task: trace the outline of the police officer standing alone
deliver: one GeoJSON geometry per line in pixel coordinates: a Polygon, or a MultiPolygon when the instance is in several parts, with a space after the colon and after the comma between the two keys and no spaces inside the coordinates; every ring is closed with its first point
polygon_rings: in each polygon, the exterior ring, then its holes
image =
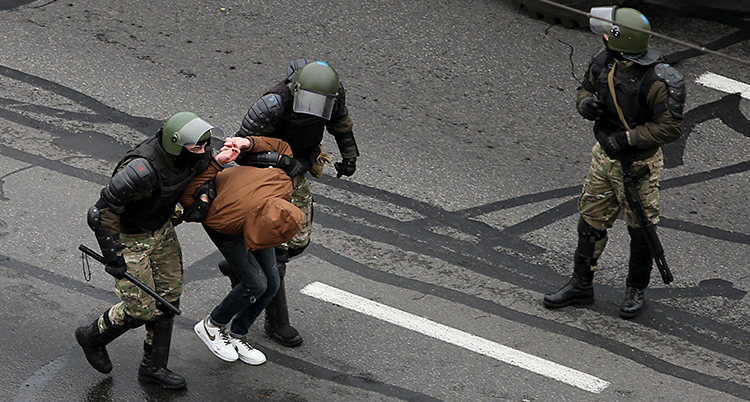
{"type": "Polygon", "coordinates": [[[574,255],[573,275],[567,284],[557,291],[544,296],[543,303],[548,308],[558,308],[573,304],[589,304],[594,302],[593,277],[597,262],[607,242],[607,229],[612,227],[619,213],[623,212],[630,239],[630,252],[625,297],[620,308],[621,318],[633,318],[640,314],[644,305],[644,290],[649,284],[653,260],[646,236],[627,201],[624,193],[622,161],[627,161],[626,166],[632,164],[632,171],[648,172],[636,184],[649,221],[655,224],[659,222],[659,177],[664,165],[661,146],[679,138],[682,134],[684,105],[686,94],[683,78],[672,66],[660,62],[660,53],[649,45],[650,23],[643,14],[631,8],[599,7],[591,10],[591,16],[597,15],[614,23],[591,18],[591,30],[602,35],[606,45],[593,56],[578,92],[576,105],[579,112],[586,119],[595,121],[594,131],[597,142],[593,147],[591,164],[579,201],[578,245],[574,255]]]}
{"type": "MultiPolygon", "coordinates": [[[[100,199],[88,211],[88,223],[94,232],[106,263],[104,270],[117,279],[116,292],[122,301],[111,307],[89,325],[80,327],[75,332],[75,337],[92,367],[103,373],[109,373],[113,367],[105,346],[128,330],[145,325],[147,332],[143,348],[143,358],[138,371],[138,381],[154,383],[168,389],[179,389],[186,386],[185,378],[167,369],[173,322],[173,317],[158,310],[154,299],[125,278],[126,272],[147,285],[173,305],[178,306],[182,290],[183,270],[181,249],[172,222],[176,206],[183,192],[197,174],[206,168],[212,155],[209,147],[212,134],[220,136],[223,132],[193,112],[180,112],[170,117],[156,135],[144,141],[128,152],[118,164],[109,183],[102,189],[100,199]]],[[[217,162],[222,165],[237,157],[237,153],[223,151],[216,156],[217,162]]]]}
{"type": "MultiPolygon", "coordinates": [[[[301,344],[303,340],[296,329],[290,325],[284,284],[286,265],[289,259],[302,253],[310,242],[313,214],[313,198],[305,175],[309,171],[316,179],[321,177],[324,163],[330,162],[330,157],[321,150],[324,129],[333,135],[343,160],[334,164],[338,177],[354,175],[359,151],[352,131],[353,123],[346,106],[345,90],[335,69],[326,62],[308,59],[299,59],[289,62],[287,70],[287,77],[269,90],[249,109],[236,136],[264,136],[282,139],[291,146],[294,158],[303,165],[303,173],[293,178],[293,191],[291,200],[305,215],[305,220],[296,235],[289,241],[276,248],[276,253],[280,282],[278,291],[265,310],[264,330],[269,337],[282,345],[292,347],[301,344]]],[[[231,271],[225,259],[219,263],[219,269],[227,275],[231,271]]]]}

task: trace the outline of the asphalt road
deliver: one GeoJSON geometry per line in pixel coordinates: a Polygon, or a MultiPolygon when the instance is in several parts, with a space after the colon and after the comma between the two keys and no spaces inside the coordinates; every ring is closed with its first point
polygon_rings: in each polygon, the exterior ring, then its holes
{"type": "MultiPolygon", "coordinates": [[[[750,80],[749,65],[699,53],[659,38],[651,41],[685,77],[688,91],[684,137],[665,147],[660,233],[676,280],[666,287],[655,272],[643,316],[628,321],[618,318],[627,261],[627,231],[618,220],[596,278],[597,303],[586,308],[544,309],[542,295],[562,285],[570,275],[576,240],[576,199],[586,174],[594,138],[574,108],[576,86],[600,40],[586,29],[567,29],[529,18],[504,0],[396,2],[182,1],[0,1],[0,322],[0,399],[11,401],[664,401],[750,401],[750,306],[748,181],[750,138],[749,103],[741,94],[750,80]],[[176,320],[169,368],[187,377],[188,389],[174,393],[135,381],[144,329],[132,330],[107,347],[115,366],[110,376],[97,373],[86,361],[72,333],[116,302],[112,279],[95,263],[83,267],[78,244],[96,245],[84,217],[126,149],[153,134],[170,114],[191,109],[233,134],[251,103],[285,74],[288,60],[319,57],[336,67],[345,84],[361,155],[355,176],[337,180],[330,164],[323,178],[312,183],[316,204],[313,244],[289,265],[287,280],[292,322],[306,340],[299,348],[287,349],[266,338],[258,322],[248,336],[270,359],[262,367],[223,362],[211,354],[191,330],[229,291],[228,281],[215,268],[220,256],[198,224],[177,226],[186,261],[182,314],[176,320]],[[711,86],[708,73],[734,80],[721,90],[711,86]]],[[[750,60],[750,11],[737,3],[660,0],[640,6],[657,32],[750,60]]],[[[338,160],[335,143],[329,135],[323,145],[338,160]]]]}

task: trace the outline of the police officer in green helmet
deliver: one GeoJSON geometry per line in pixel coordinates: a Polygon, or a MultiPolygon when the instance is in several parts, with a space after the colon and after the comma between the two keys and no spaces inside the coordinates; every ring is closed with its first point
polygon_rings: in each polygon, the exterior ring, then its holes
{"type": "Polygon", "coordinates": [[[593,56],[577,94],[576,107],[581,116],[594,122],[593,129],[596,142],[592,150],[591,164],[579,201],[578,244],[575,252],[572,277],[562,288],[544,296],[543,303],[548,308],[558,308],[573,304],[589,304],[594,302],[593,278],[601,255],[607,242],[607,229],[612,227],[618,215],[622,211],[630,239],[630,251],[626,281],[626,291],[619,313],[622,318],[633,318],[641,313],[645,302],[644,291],[649,284],[653,260],[645,232],[627,201],[624,191],[623,167],[632,164],[631,172],[648,172],[635,183],[648,220],[655,225],[659,220],[659,179],[664,165],[661,146],[680,138],[683,127],[683,112],[686,94],[684,79],[675,68],[660,61],[660,53],[649,45],[651,27],[647,17],[632,8],[596,7],[591,10],[590,26],[593,32],[602,35],[605,45],[593,56]]]}
{"type": "MultiPolygon", "coordinates": [[[[145,325],[146,337],[143,347],[143,359],[138,370],[138,381],[154,383],[168,389],[179,389],[186,386],[185,379],[167,368],[173,322],[173,316],[158,310],[154,299],[125,278],[125,271],[150,287],[170,303],[178,307],[182,289],[182,253],[173,225],[176,207],[183,192],[198,172],[205,169],[213,156],[209,144],[212,135],[221,136],[222,131],[193,112],[180,112],[170,117],[158,132],[129,151],[117,165],[109,182],[101,191],[99,200],[89,209],[87,219],[100,247],[106,263],[105,270],[116,279],[116,289],[121,301],[111,307],[89,325],[78,328],[75,332],[75,337],[92,367],[103,373],[109,373],[113,368],[105,346],[130,329],[145,325]]],[[[231,153],[221,152],[215,158],[221,164],[229,162],[231,153]]]]}
{"type": "MultiPolygon", "coordinates": [[[[265,310],[265,332],[272,339],[285,346],[293,347],[302,343],[302,339],[297,330],[290,325],[284,285],[284,277],[289,259],[302,253],[309,243],[313,216],[313,200],[306,177],[307,171],[315,178],[321,178],[324,164],[332,160],[320,147],[326,130],[333,135],[343,161],[334,164],[338,177],[354,175],[359,152],[353,133],[353,123],[346,106],[346,93],[336,70],[327,62],[311,59],[299,59],[288,62],[286,78],[268,90],[251,106],[243,120],[237,136],[264,136],[282,139],[291,146],[294,158],[302,164],[303,173],[293,178],[292,203],[305,213],[305,220],[299,232],[289,241],[276,248],[277,263],[281,280],[280,287],[275,297],[265,310]]],[[[233,287],[237,280],[232,279],[231,268],[223,259],[218,266],[232,281],[233,287]]]]}

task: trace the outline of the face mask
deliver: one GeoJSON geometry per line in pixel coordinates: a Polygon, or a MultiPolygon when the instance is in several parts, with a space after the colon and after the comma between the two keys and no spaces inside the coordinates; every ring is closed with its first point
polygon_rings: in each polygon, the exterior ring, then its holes
{"type": "Polygon", "coordinates": [[[179,155],[173,157],[173,161],[175,165],[178,169],[181,169],[195,166],[204,159],[208,157],[209,152],[200,153],[200,154],[192,152],[183,147],[179,155]]]}

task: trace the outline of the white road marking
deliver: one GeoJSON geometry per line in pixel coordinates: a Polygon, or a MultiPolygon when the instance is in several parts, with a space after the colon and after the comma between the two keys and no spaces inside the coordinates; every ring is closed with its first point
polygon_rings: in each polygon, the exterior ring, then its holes
{"type": "Polygon", "coordinates": [[[300,290],[303,294],[350,309],[440,340],[553,379],[593,393],[599,393],[610,385],[609,382],[579,371],[488,340],[454,328],[388,306],[319,282],[313,282],[300,290]]]}
{"type": "Polygon", "coordinates": [[[750,85],[710,72],[706,72],[696,79],[697,83],[720,91],[732,94],[739,93],[744,99],[750,99],[750,85]]]}

